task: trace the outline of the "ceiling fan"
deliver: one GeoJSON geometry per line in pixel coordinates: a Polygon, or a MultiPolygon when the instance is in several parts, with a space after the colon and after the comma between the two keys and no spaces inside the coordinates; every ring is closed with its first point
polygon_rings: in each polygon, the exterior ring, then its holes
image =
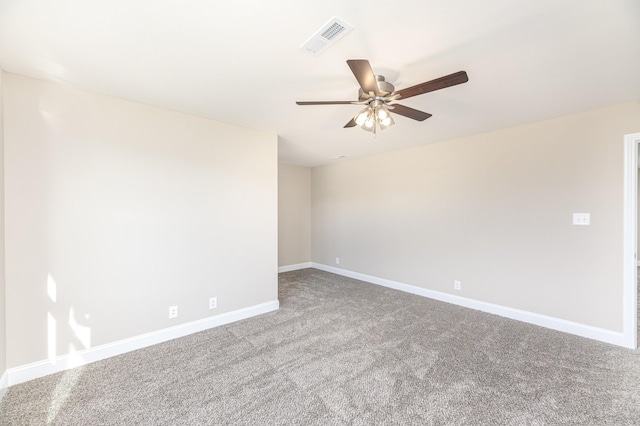
{"type": "Polygon", "coordinates": [[[358,101],[297,101],[297,105],[320,105],[345,104],[366,105],[366,107],[347,123],[344,128],[359,126],[366,130],[376,132],[378,127],[383,130],[394,124],[389,109],[398,114],[422,122],[433,115],[396,103],[400,99],[405,99],[422,94],[467,82],[468,77],[465,71],[461,71],[397,91],[394,86],[385,80],[384,76],[375,75],[368,60],[360,59],[346,60],[360,86],[358,94],[358,101]]]}

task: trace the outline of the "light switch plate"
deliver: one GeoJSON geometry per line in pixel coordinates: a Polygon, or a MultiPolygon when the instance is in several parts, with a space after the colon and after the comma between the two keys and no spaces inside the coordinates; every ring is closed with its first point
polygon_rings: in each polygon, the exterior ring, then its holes
{"type": "Polygon", "coordinates": [[[580,225],[584,226],[586,225],[590,225],[590,213],[574,213],[573,216],[573,224],[576,225],[580,225]]]}

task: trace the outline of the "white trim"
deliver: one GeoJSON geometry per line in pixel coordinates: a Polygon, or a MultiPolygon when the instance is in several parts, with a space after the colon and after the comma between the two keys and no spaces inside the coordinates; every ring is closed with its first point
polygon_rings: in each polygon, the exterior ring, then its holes
{"type": "Polygon", "coordinates": [[[282,266],[278,268],[278,273],[293,271],[302,269],[311,268],[312,266],[312,262],[304,262],[306,263],[301,263],[297,264],[282,266]]]}
{"type": "Polygon", "coordinates": [[[9,386],[9,378],[8,373],[9,372],[5,371],[4,372],[0,378],[0,402],[1,402],[9,386]]]}
{"type": "Polygon", "coordinates": [[[638,211],[637,207],[638,197],[637,187],[638,173],[638,152],[640,141],[640,133],[624,135],[624,196],[623,231],[623,331],[625,338],[625,346],[636,350],[637,346],[638,307],[637,302],[637,270],[638,264],[637,253],[638,211]]]}
{"type": "Polygon", "coordinates": [[[625,336],[621,333],[556,318],[485,302],[427,289],[394,281],[316,263],[312,263],[314,268],[378,285],[437,300],[489,313],[524,322],[608,343],[620,346],[626,346],[625,336]]]}
{"type": "Polygon", "coordinates": [[[10,386],[86,364],[181,337],[269,312],[277,310],[279,306],[279,300],[269,302],[182,324],[176,326],[98,346],[74,353],[57,357],[53,360],[46,360],[8,369],[5,374],[9,377],[6,383],[10,386]]]}

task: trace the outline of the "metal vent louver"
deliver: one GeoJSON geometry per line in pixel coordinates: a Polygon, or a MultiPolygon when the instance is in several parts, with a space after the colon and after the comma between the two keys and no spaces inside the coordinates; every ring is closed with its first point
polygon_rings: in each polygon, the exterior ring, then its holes
{"type": "Polygon", "coordinates": [[[346,35],[349,32],[353,29],[353,27],[336,17],[334,17],[330,20],[308,40],[300,48],[312,54],[317,55],[346,35]]]}

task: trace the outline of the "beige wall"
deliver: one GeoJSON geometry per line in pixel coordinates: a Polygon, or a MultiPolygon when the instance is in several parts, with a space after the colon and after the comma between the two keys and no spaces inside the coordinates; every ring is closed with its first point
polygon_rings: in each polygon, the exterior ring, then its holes
{"type": "Polygon", "coordinates": [[[6,309],[5,286],[5,262],[4,239],[4,228],[5,224],[4,217],[4,72],[0,67],[0,378],[5,371],[6,367],[6,309]]]}
{"type": "Polygon", "coordinates": [[[277,300],[277,136],[11,74],[5,74],[5,164],[6,228],[7,364],[10,368],[218,314],[277,300]],[[168,320],[168,306],[179,306],[179,318],[168,320]],[[218,297],[218,310],[208,311],[208,298],[218,297]]]}
{"type": "Polygon", "coordinates": [[[312,170],[312,260],[335,267],[335,257],[340,257],[340,268],[412,285],[615,331],[622,331],[622,269],[623,135],[640,131],[640,104],[633,103],[445,142],[317,168],[312,170]],[[592,225],[588,227],[571,225],[574,212],[590,212],[592,225]],[[453,291],[453,280],[462,281],[462,292],[453,291]]]}
{"type": "Polygon", "coordinates": [[[311,261],[311,169],[306,167],[280,164],[278,180],[278,229],[278,266],[294,265],[311,261]]]}

